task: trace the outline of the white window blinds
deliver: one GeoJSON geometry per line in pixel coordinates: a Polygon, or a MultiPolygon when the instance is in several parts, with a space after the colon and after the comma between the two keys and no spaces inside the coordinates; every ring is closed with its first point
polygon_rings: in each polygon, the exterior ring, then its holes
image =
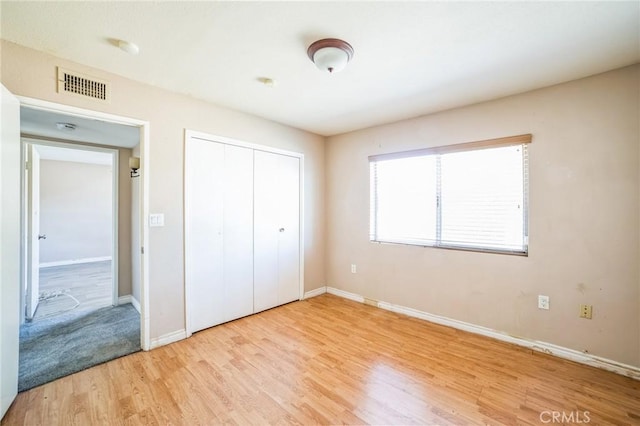
{"type": "Polygon", "coordinates": [[[370,240],[374,241],[523,254],[528,252],[528,232],[527,225],[528,171],[527,144],[531,139],[530,135],[444,147],[370,157],[370,183],[371,193],[370,240]]]}

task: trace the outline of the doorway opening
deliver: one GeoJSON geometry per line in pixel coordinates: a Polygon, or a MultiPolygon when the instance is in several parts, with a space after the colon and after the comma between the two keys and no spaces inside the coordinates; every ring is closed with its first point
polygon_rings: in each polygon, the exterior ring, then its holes
{"type": "Polygon", "coordinates": [[[147,180],[132,177],[128,166],[130,158],[141,159],[148,131],[145,123],[29,99],[21,99],[21,136],[26,169],[23,178],[22,232],[23,238],[23,283],[21,287],[23,320],[20,336],[20,368],[19,387],[21,391],[140,349],[148,349],[144,275],[145,263],[141,255],[146,232],[142,210],[146,207],[144,186],[147,180]]]}
{"type": "Polygon", "coordinates": [[[69,143],[54,142],[43,139],[23,138],[23,146],[27,163],[25,182],[27,267],[24,316],[26,321],[51,320],[71,311],[87,311],[118,304],[118,221],[118,151],[113,149],[90,147],[69,143]]]}

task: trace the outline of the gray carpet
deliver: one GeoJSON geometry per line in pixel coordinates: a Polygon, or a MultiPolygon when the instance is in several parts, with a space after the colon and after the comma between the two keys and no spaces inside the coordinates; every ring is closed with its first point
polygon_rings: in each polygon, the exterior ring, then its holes
{"type": "Polygon", "coordinates": [[[90,367],[140,350],[140,316],[131,303],[114,307],[103,308],[93,311],[74,311],[51,318],[23,324],[20,330],[19,383],[17,389],[21,392],[90,367]]]}

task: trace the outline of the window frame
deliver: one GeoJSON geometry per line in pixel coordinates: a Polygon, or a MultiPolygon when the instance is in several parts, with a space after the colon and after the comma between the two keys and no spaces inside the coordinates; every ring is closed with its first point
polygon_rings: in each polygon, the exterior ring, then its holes
{"type": "MultiPolygon", "coordinates": [[[[524,256],[528,256],[529,250],[529,173],[528,146],[532,141],[532,134],[523,134],[514,136],[448,145],[425,148],[414,150],[372,155],[368,157],[369,167],[369,180],[370,184],[369,193],[370,198],[369,237],[370,242],[380,244],[399,244],[423,247],[431,247],[444,249],[524,256]],[[448,244],[441,241],[441,223],[439,219],[436,231],[437,237],[433,244],[426,244],[423,240],[407,238],[403,239],[378,239],[374,227],[378,210],[377,201],[374,191],[374,178],[372,172],[372,163],[380,161],[462,152],[466,152],[485,149],[514,146],[523,145],[523,237],[524,241],[522,250],[516,250],[448,244]]],[[[440,216],[441,208],[438,200],[436,215],[440,216]]],[[[439,192],[435,196],[440,197],[439,192]]]]}

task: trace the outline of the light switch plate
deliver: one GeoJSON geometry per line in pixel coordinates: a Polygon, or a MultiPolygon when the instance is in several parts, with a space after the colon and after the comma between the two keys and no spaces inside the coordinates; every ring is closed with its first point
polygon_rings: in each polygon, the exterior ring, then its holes
{"type": "Polygon", "coordinates": [[[156,214],[150,214],[149,217],[149,226],[152,227],[163,227],[164,225],[164,214],[160,213],[156,214]]]}

